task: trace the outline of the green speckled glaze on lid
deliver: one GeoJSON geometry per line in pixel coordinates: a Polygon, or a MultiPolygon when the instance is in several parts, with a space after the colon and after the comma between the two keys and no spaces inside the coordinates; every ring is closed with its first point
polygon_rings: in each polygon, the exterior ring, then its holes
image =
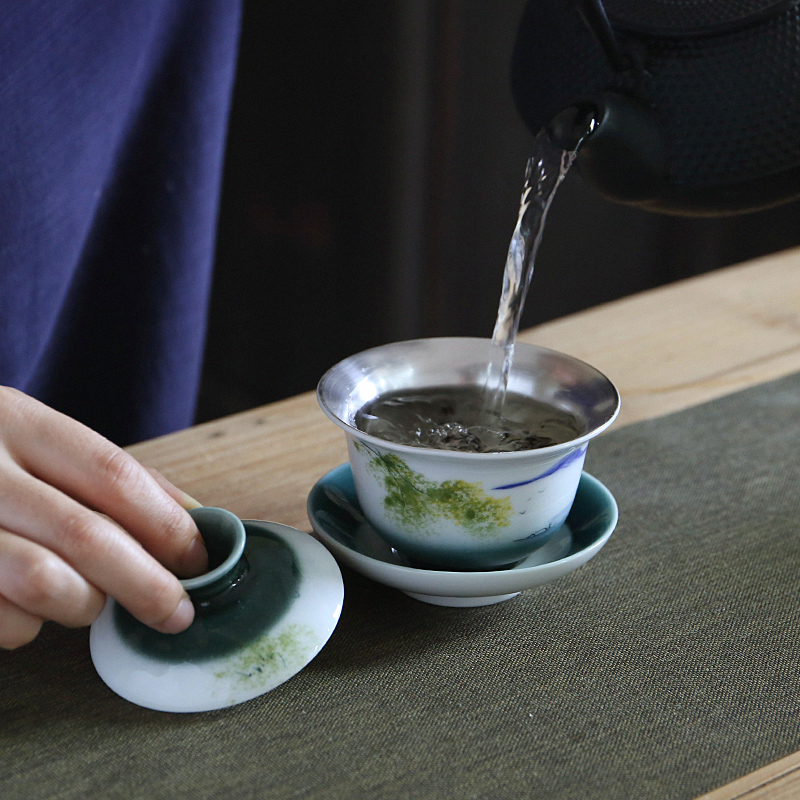
{"type": "Polygon", "coordinates": [[[219,679],[232,677],[242,685],[246,685],[254,679],[266,679],[292,666],[306,663],[317,642],[313,629],[308,626],[295,624],[286,626],[278,635],[260,638],[240,649],[224,668],[214,675],[219,679]]]}

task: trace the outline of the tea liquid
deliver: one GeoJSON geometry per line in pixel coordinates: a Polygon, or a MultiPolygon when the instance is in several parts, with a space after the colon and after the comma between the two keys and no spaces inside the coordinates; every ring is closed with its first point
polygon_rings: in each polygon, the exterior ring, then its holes
{"type": "Polygon", "coordinates": [[[369,402],[356,413],[355,423],[360,430],[385,440],[406,445],[471,452],[509,452],[539,448],[569,441],[582,434],[582,426],[572,414],[516,392],[507,392],[501,415],[486,408],[484,388],[478,386],[441,386],[386,393],[369,402]]]}

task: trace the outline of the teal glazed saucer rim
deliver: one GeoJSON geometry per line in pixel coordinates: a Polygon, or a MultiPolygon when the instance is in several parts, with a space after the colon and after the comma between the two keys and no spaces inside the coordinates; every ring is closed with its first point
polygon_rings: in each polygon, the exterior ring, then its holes
{"type": "Polygon", "coordinates": [[[601,482],[586,472],[582,472],[575,501],[565,523],[546,544],[512,567],[485,571],[455,571],[417,567],[382,540],[362,514],[357,498],[350,463],[344,463],[320,478],[310,492],[307,503],[308,516],[315,534],[341,562],[358,572],[378,582],[398,589],[425,602],[455,606],[486,605],[510,598],[526,589],[552,581],[575,570],[597,554],[609,539],[618,521],[618,507],[612,494],[601,482]]]}

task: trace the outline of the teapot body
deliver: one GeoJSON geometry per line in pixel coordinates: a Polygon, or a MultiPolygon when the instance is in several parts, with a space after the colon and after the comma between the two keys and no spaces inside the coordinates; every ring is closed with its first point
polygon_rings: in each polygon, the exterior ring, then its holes
{"type": "Polygon", "coordinates": [[[588,182],[609,199],[660,212],[704,216],[746,212],[767,207],[800,197],[800,2],[745,0],[728,3],[694,0],[610,0],[582,3],[578,0],[531,0],[521,23],[513,57],[512,86],[517,108],[534,134],[571,109],[593,107],[598,124],[581,146],[576,163],[588,182]],[[622,66],[584,10],[593,5],[607,12],[608,34],[626,62],[622,66]]]}

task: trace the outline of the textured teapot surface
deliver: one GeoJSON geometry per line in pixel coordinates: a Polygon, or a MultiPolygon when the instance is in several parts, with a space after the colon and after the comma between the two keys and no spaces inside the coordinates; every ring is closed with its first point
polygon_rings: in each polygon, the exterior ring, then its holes
{"type": "Polygon", "coordinates": [[[535,133],[572,108],[595,108],[596,128],[584,143],[577,161],[580,172],[607,198],[657,211],[695,215],[736,213],[768,207],[800,196],[800,4],[797,0],[604,0],[568,3],[563,0],[531,0],[521,23],[513,61],[513,92],[522,117],[535,133]]]}

